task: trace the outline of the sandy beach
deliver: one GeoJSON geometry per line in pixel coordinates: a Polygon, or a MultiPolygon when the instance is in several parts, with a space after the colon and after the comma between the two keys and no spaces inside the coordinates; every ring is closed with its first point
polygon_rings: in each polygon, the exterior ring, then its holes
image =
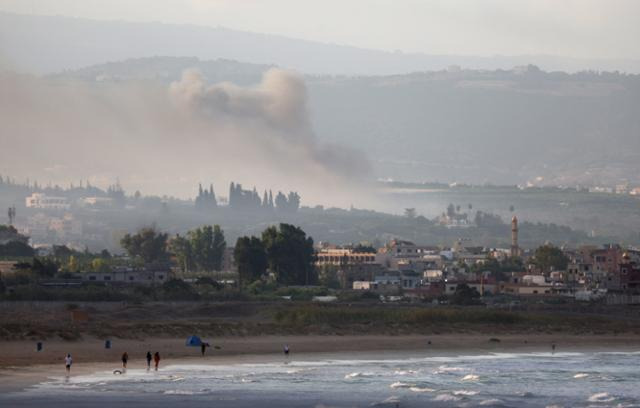
{"type": "Polygon", "coordinates": [[[18,391],[55,377],[64,376],[64,356],[70,352],[73,357],[72,377],[121,369],[121,354],[126,351],[130,356],[129,369],[146,370],[146,351],[159,352],[162,358],[160,368],[185,364],[232,365],[248,362],[282,362],[284,343],[291,347],[291,359],[314,361],[330,358],[332,354],[338,358],[389,358],[393,356],[449,356],[512,352],[549,352],[553,343],[558,351],[640,351],[640,321],[634,317],[557,311],[512,313],[476,308],[433,308],[399,305],[325,305],[239,302],[203,304],[198,302],[137,304],[95,302],[71,306],[58,302],[0,304],[0,391],[18,391]],[[186,337],[195,333],[212,346],[202,358],[199,347],[185,347],[186,337]],[[70,310],[84,310],[90,318],[87,322],[73,322],[70,310]],[[43,351],[36,352],[37,341],[43,341],[43,351]],[[105,338],[113,341],[110,349],[105,349],[105,338]]]}
{"type": "Polygon", "coordinates": [[[185,338],[160,338],[140,340],[114,339],[111,349],[104,349],[104,341],[97,339],[88,339],[72,342],[60,340],[45,341],[42,352],[36,352],[36,343],[29,341],[0,341],[0,392],[20,390],[45,380],[51,376],[61,376],[64,372],[64,356],[70,352],[74,359],[72,375],[90,374],[99,371],[115,370],[121,367],[120,356],[125,350],[130,355],[129,368],[146,368],[145,353],[159,351],[162,357],[161,366],[175,364],[235,364],[251,362],[269,362],[282,360],[282,345],[287,344],[292,348],[291,357],[300,360],[326,358],[332,354],[348,352],[384,358],[386,353],[392,354],[431,353],[435,355],[480,354],[495,352],[526,352],[549,351],[554,343],[557,351],[632,351],[640,349],[640,335],[607,335],[575,336],[563,334],[553,335],[472,335],[344,336],[269,336],[204,339],[220,349],[209,348],[205,356],[201,356],[199,347],[185,347],[185,338]]]}

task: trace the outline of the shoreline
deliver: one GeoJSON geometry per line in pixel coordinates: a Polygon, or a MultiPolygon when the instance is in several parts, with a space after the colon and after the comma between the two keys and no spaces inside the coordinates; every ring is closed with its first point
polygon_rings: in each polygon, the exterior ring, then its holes
{"type": "Polygon", "coordinates": [[[381,335],[317,336],[278,336],[228,337],[202,340],[211,342],[212,347],[207,350],[205,357],[201,356],[199,347],[187,347],[183,338],[158,338],[141,340],[115,339],[110,350],[104,349],[104,340],[93,339],[71,342],[61,340],[45,342],[43,351],[35,352],[35,342],[13,341],[0,342],[0,392],[17,392],[42,382],[53,376],[65,376],[63,358],[69,351],[74,359],[71,376],[90,374],[99,371],[107,371],[121,368],[120,355],[126,350],[130,357],[128,368],[133,369],[146,368],[145,354],[147,350],[160,352],[162,357],[160,367],[185,363],[211,365],[278,362],[283,360],[282,348],[285,343],[291,347],[290,359],[300,361],[343,357],[346,352],[354,358],[384,359],[388,355],[406,354],[408,358],[413,354],[437,356],[510,352],[551,352],[551,345],[556,344],[556,352],[640,351],[640,335],[599,335],[579,336],[559,333],[538,335],[505,334],[487,335],[470,334],[466,335],[405,335],[395,336],[381,335]]]}

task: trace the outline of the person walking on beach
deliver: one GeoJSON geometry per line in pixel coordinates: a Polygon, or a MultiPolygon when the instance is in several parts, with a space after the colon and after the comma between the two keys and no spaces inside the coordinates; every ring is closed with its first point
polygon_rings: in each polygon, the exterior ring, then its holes
{"type": "Polygon", "coordinates": [[[285,365],[289,363],[289,354],[290,350],[288,344],[285,344],[283,348],[283,352],[285,357],[285,359],[284,363],[285,365]]]}
{"type": "Polygon", "coordinates": [[[126,370],[127,366],[127,362],[129,357],[127,352],[124,352],[121,358],[123,367],[123,370],[126,370]]]}
{"type": "Polygon", "coordinates": [[[159,352],[155,352],[155,353],[153,357],[155,365],[155,369],[157,372],[159,364],[160,360],[160,356],[159,352]]]}
{"type": "Polygon", "coordinates": [[[73,362],[72,358],[70,354],[67,354],[66,358],[65,356],[65,362],[67,377],[70,373],[71,366],[73,362]]]}
{"type": "Polygon", "coordinates": [[[146,355],[147,365],[147,370],[150,370],[152,358],[152,355],[150,351],[148,351],[146,355]]]}

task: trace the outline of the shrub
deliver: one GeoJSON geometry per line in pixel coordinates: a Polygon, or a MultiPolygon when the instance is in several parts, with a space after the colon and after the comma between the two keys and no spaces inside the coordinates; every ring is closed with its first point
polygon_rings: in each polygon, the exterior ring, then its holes
{"type": "Polygon", "coordinates": [[[197,300],[199,297],[198,293],[194,290],[192,286],[186,282],[180,279],[172,279],[167,281],[162,285],[163,297],[166,300],[197,300]]]}
{"type": "Polygon", "coordinates": [[[395,308],[375,309],[360,307],[349,308],[344,306],[310,305],[291,309],[279,310],[274,317],[277,322],[283,324],[300,325],[323,324],[333,325],[370,324],[388,325],[393,324],[403,324],[421,326],[426,326],[445,323],[450,324],[460,323],[467,324],[501,324],[512,325],[523,323],[528,319],[519,314],[509,312],[481,309],[451,309],[395,308]]]}
{"type": "Polygon", "coordinates": [[[277,284],[274,282],[266,282],[262,280],[257,280],[250,284],[245,287],[245,292],[251,294],[256,295],[267,294],[265,293],[273,294],[277,288],[277,284]]]}
{"type": "Polygon", "coordinates": [[[200,277],[196,279],[195,285],[201,286],[208,285],[218,290],[222,289],[224,286],[211,277],[200,277]]]}

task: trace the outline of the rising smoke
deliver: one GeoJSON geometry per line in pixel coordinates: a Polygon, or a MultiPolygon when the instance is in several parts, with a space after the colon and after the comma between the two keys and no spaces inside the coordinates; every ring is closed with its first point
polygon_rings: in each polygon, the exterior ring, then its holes
{"type": "Polygon", "coordinates": [[[192,197],[198,182],[214,182],[219,192],[225,193],[229,180],[240,181],[246,186],[300,191],[306,203],[345,205],[352,203],[368,181],[369,165],[361,153],[341,146],[329,146],[318,143],[312,128],[308,110],[306,88],[302,78],[290,72],[274,69],[265,73],[261,83],[254,87],[241,87],[228,83],[209,85],[200,73],[190,70],[168,88],[159,84],[130,82],[89,84],[77,81],[43,79],[13,74],[0,74],[0,143],[0,173],[58,183],[87,179],[98,185],[113,182],[117,176],[128,191],[139,189],[144,193],[192,197]]]}

